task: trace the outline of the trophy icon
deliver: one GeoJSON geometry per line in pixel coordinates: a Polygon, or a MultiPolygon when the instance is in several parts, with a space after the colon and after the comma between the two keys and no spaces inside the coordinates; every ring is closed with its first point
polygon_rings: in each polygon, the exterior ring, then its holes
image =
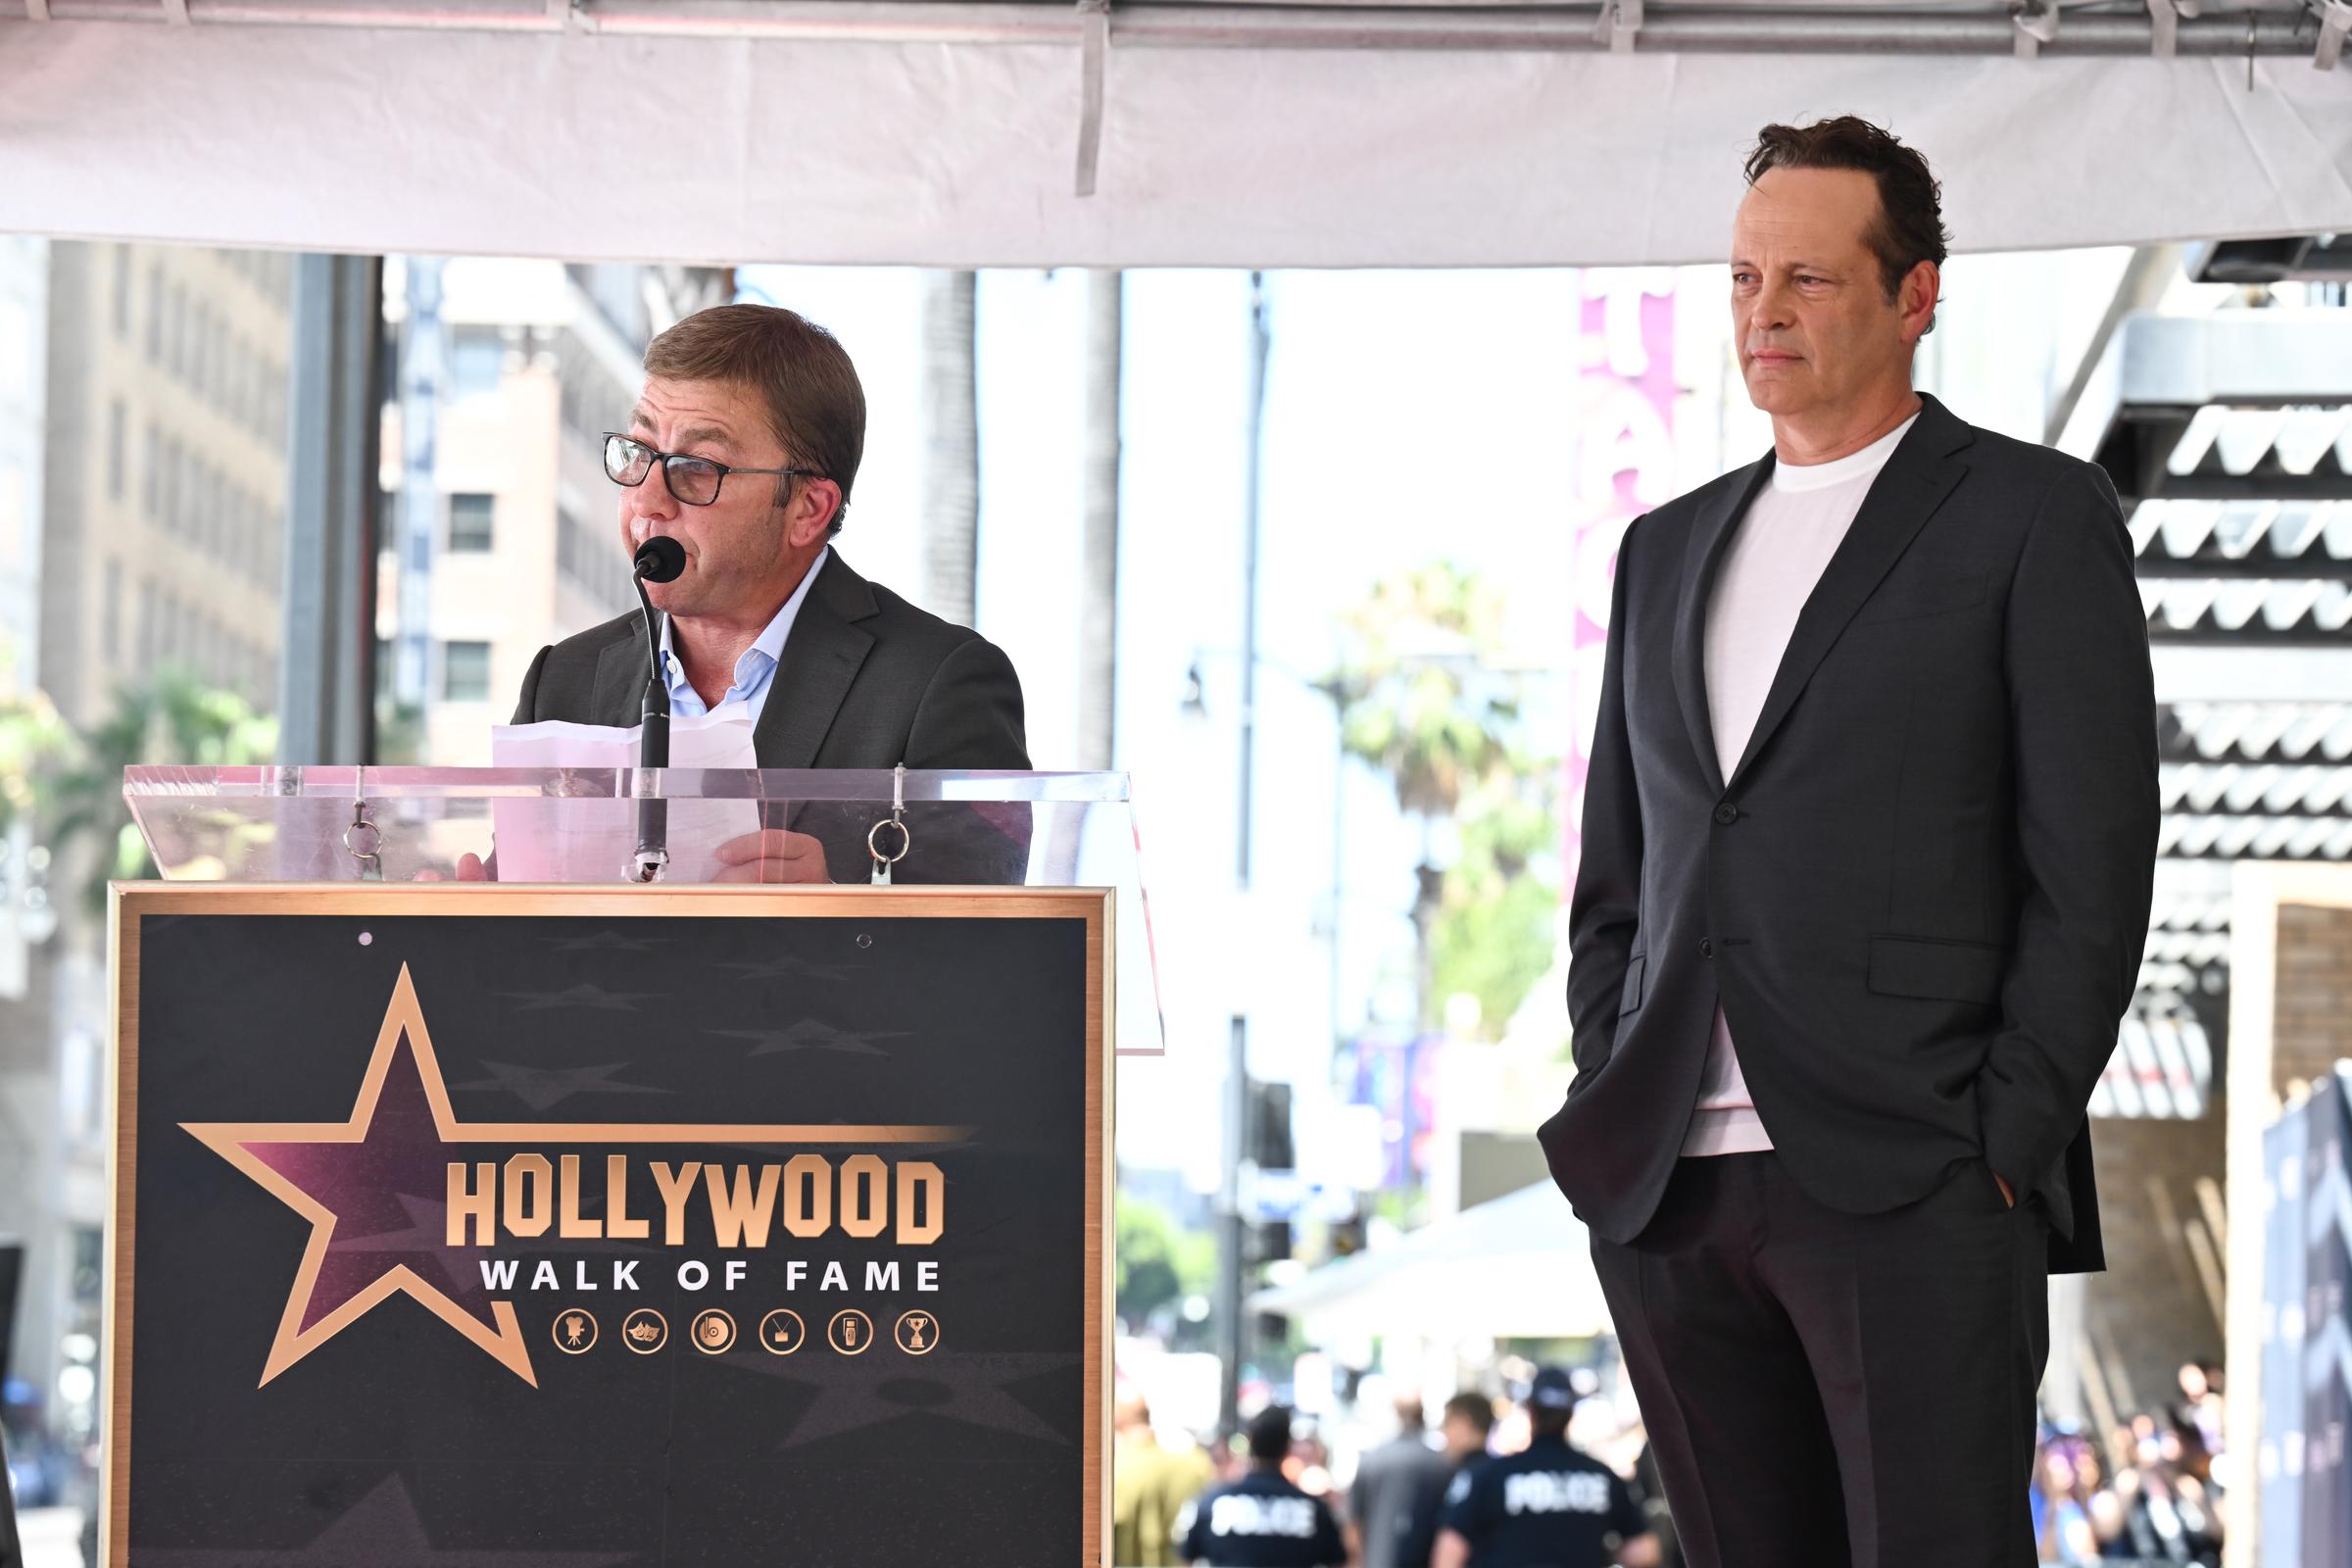
{"type": "Polygon", "coordinates": [[[913,1310],[902,1314],[895,1328],[896,1342],[901,1349],[911,1355],[927,1354],[936,1346],[939,1326],[935,1316],[924,1310],[913,1310]]]}

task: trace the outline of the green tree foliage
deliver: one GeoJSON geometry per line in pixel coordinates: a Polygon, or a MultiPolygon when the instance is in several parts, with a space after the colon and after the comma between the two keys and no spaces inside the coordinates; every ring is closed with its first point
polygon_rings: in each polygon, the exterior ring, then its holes
{"type": "Polygon", "coordinates": [[[1347,752],[1391,777],[1400,809],[1425,818],[1451,816],[1466,793],[1503,765],[1518,713],[1516,698],[1484,662],[1494,653],[1501,604],[1474,575],[1452,562],[1434,562],[1378,584],[1369,600],[1347,617],[1348,660],[1335,679],[1342,703],[1342,741],[1347,752]]]}
{"type": "Polygon", "coordinates": [[[1431,939],[1434,988],[1441,997],[1468,994],[1479,1001],[1483,1033],[1495,1038],[1553,962],[1559,893],[1557,870],[1557,766],[1544,761],[1490,782],[1463,804],[1459,816],[1460,854],[1446,869],[1431,939]]]}
{"type": "Polygon", "coordinates": [[[74,738],[69,764],[60,769],[47,791],[44,831],[58,851],[88,840],[96,856],[83,896],[93,910],[104,910],[108,879],[152,877],[156,871],[122,794],[122,769],[133,764],[236,765],[267,762],[275,752],[275,717],[257,714],[241,697],[207,686],[182,670],[166,667],[145,682],[118,689],[113,710],[89,733],[74,738]]]}
{"type": "Polygon", "coordinates": [[[1140,1323],[1164,1306],[1180,1305],[1186,1297],[1208,1293],[1215,1277],[1215,1242],[1209,1235],[1185,1231],[1163,1205],[1123,1193],[1117,1195],[1115,1212],[1115,1311],[1128,1323],[1140,1323]]]}
{"type": "Polygon", "coordinates": [[[74,738],[44,693],[34,691],[26,697],[0,701],[0,834],[6,834],[19,820],[36,816],[56,778],[73,754],[74,738]]]}
{"type": "Polygon", "coordinates": [[[1502,597],[1458,564],[1439,560],[1379,583],[1367,602],[1347,617],[1348,655],[1331,685],[1339,695],[1344,749],[1391,778],[1400,809],[1429,825],[1450,819],[1459,848],[1450,865],[1423,868],[1424,895],[1414,910],[1422,1021],[1430,1024],[1443,998],[1464,992],[1477,998],[1489,1029],[1497,1031],[1551,963],[1558,892],[1551,852],[1557,846],[1555,762],[1526,749],[1516,673],[1499,667],[1502,597]]]}

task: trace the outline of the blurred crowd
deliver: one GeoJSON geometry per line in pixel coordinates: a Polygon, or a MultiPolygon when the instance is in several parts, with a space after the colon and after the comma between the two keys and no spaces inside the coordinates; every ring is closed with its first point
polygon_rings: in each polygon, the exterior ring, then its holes
{"type": "MultiPolygon", "coordinates": [[[[1273,1406],[1226,1444],[1205,1446],[1154,1431],[1146,1401],[1129,1397],[1117,1407],[1114,1562],[1121,1568],[1201,1563],[1238,1568],[1512,1568],[1522,1561],[1668,1568],[1679,1566],[1672,1526],[1640,1425],[1607,1418],[1592,1373],[1545,1369],[1513,1400],[1466,1392],[1447,1400],[1431,1427],[1419,1399],[1399,1399],[1394,1435],[1339,1466],[1320,1428],[1273,1406]],[[1511,1472],[1540,1464],[1549,1472],[1574,1465],[1592,1480],[1584,1531],[1562,1549],[1555,1535],[1543,1549],[1572,1556],[1532,1555],[1499,1502],[1511,1472]]],[[[2193,1361],[2180,1368],[2180,1397],[2098,1435],[2045,1426],[2034,1458],[2030,1496],[2038,1561],[2050,1565],[2150,1568],[2221,1564],[2223,1494],[2214,1470],[2224,1445],[2224,1380],[2217,1364],[2193,1361]]]]}
{"type": "Polygon", "coordinates": [[[1538,1370],[1516,1400],[1464,1392],[1446,1400],[1433,1429],[1417,1396],[1395,1401],[1396,1428],[1338,1474],[1324,1432],[1279,1405],[1262,1410],[1230,1443],[1207,1446],[1155,1433],[1144,1399],[1122,1399],[1116,1413],[1114,1563],[1120,1568],[1204,1563],[1225,1568],[1674,1568],[1680,1561],[1641,1431],[1615,1419],[1591,1371],[1538,1370]]]}
{"type": "Polygon", "coordinates": [[[2190,1362],[2180,1369],[2180,1397],[2160,1413],[2143,1413],[2112,1429],[2103,1443],[2086,1434],[2046,1430],[2036,1453],[2032,1494],[2034,1522],[2040,1563],[2049,1564],[2220,1564],[2223,1535],[2221,1493],[2213,1471],[2224,1450],[2222,1371],[2210,1362],[2190,1362]]]}

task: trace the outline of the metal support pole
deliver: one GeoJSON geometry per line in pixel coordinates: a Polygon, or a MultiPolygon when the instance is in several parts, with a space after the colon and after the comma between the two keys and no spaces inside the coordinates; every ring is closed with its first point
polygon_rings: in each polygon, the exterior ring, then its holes
{"type": "MultiPolygon", "coordinates": [[[[2017,53],[2019,28],[2005,3],[1955,12],[1889,4],[1875,10],[1800,10],[1720,4],[1663,12],[1642,6],[1638,32],[1625,26],[1636,12],[1629,0],[1558,5],[1264,5],[1123,0],[1117,9],[1119,48],[1400,49],[1598,52],[1631,41],[1633,52],[2006,57],[2017,53]]],[[[1084,50],[1089,27],[1106,52],[1108,16],[1059,0],[1004,0],[986,6],[907,0],[618,0],[555,13],[543,0],[379,0],[361,6],[326,0],[186,0],[185,19],[194,26],[279,26],[789,40],[802,42],[1075,47],[1084,50]]],[[[2039,57],[2148,57],[2166,33],[2182,58],[2314,57],[2342,0],[2329,0],[2319,30],[2301,0],[2265,0],[2257,10],[2182,19],[2163,29],[2149,14],[2070,14],[2061,36],[2036,46],[2039,57]]],[[[165,9],[153,0],[25,0],[26,26],[66,22],[165,23],[165,9]]],[[[1086,151],[1100,130],[1081,105],[1078,192],[1089,192],[1086,151]]],[[[0,26],[17,21],[15,12],[0,8],[0,26]]]]}
{"type": "Polygon", "coordinates": [[[1237,828],[1237,886],[1247,891],[1251,880],[1255,710],[1258,658],[1257,615],[1264,398],[1269,342],[1262,272],[1252,271],[1250,281],[1251,357],[1247,420],[1247,461],[1244,505],[1245,536],[1243,562],[1244,596],[1242,637],[1239,817],[1237,828]]]}
{"type": "Polygon", "coordinates": [[[1225,1094],[1223,1176],[1217,1233],[1218,1253],[1217,1350],[1219,1365],[1219,1430],[1222,1435],[1239,1429],[1238,1392],[1240,1371],[1247,1347],[1244,1286],[1245,1226],[1240,1203],[1240,1171],[1245,1148],[1248,1104],[1247,1018],[1237,1014],[1230,1019],[1228,1067],[1225,1094]]]}
{"type": "Polygon", "coordinates": [[[406,269],[406,318],[400,350],[398,394],[401,412],[402,466],[396,537],[399,567],[391,686],[393,701],[402,709],[422,713],[432,700],[432,575],[444,513],[437,465],[437,416],[446,375],[446,345],[441,315],[443,263],[436,258],[411,258],[406,269]]]}
{"type": "Polygon", "coordinates": [[[1100,270],[1087,275],[1086,329],[1086,407],[1083,441],[1078,730],[1078,766],[1104,771],[1112,767],[1115,734],[1117,597],[1119,554],[1123,328],[1123,272],[1100,270]]]}
{"type": "Polygon", "coordinates": [[[278,698],[280,762],[359,763],[372,760],[375,541],[382,306],[380,258],[304,254],[294,262],[293,339],[289,385],[288,489],[278,698]]]}

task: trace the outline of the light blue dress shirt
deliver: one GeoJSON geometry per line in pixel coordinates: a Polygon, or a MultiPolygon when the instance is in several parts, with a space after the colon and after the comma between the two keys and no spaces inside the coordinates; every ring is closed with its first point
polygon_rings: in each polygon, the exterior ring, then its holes
{"type": "Polygon", "coordinates": [[[788,635],[813,581],[829,558],[829,546],[821,551],[795,590],[752,646],[741,655],[734,668],[731,684],[714,710],[707,705],[686,677],[681,661],[673,653],[668,615],[663,616],[661,650],[673,717],[699,716],[741,702],[755,726],[760,722],[788,635]]]}

